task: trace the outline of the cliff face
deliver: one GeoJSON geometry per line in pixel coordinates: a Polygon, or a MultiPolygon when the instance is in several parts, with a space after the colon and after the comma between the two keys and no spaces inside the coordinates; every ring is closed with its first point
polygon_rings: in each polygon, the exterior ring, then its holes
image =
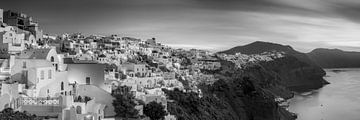
{"type": "Polygon", "coordinates": [[[221,69],[217,71],[207,72],[213,74],[220,79],[211,85],[203,84],[198,85],[202,92],[202,97],[199,97],[197,93],[187,92],[186,93],[176,90],[172,91],[164,90],[168,97],[173,101],[168,103],[168,110],[171,114],[176,115],[179,120],[265,120],[295,120],[294,116],[276,103],[275,98],[280,97],[287,99],[293,97],[293,93],[290,91],[306,91],[319,88],[328,83],[323,78],[326,72],[310,59],[306,54],[295,51],[289,46],[285,46],[277,44],[261,42],[256,42],[249,45],[237,47],[220,53],[234,54],[240,52],[243,54],[258,54],[271,51],[281,51],[286,53],[285,57],[279,58],[272,61],[266,62],[255,63],[248,66],[244,69],[240,69],[236,68],[235,64],[229,61],[221,60],[221,69]]]}
{"type": "Polygon", "coordinates": [[[284,86],[293,91],[303,92],[304,91],[308,91],[313,89],[317,89],[323,87],[323,84],[324,85],[329,83],[323,79],[323,78],[326,74],[324,70],[320,68],[300,61],[296,58],[292,56],[289,56],[282,58],[274,60],[275,61],[265,62],[261,63],[264,68],[269,71],[271,71],[276,75],[282,79],[279,81],[282,86],[284,86]]]}
{"type": "Polygon", "coordinates": [[[202,91],[203,95],[200,99],[196,93],[184,93],[176,90],[174,91],[165,91],[169,98],[174,101],[168,103],[168,110],[171,114],[176,115],[179,120],[205,120],[203,119],[212,120],[292,120],[294,119],[289,112],[278,106],[274,99],[277,96],[288,98],[292,96],[292,93],[284,87],[280,85],[281,78],[276,76],[273,72],[267,70],[261,65],[254,65],[245,70],[236,69],[233,63],[226,61],[221,61],[222,67],[220,71],[215,72],[215,75],[221,79],[210,85],[200,84],[199,87],[202,91]]]}
{"type": "Polygon", "coordinates": [[[299,52],[295,50],[289,46],[286,46],[278,44],[263,42],[255,42],[248,45],[235,47],[226,51],[220,52],[221,53],[230,54],[234,54],[239,52],[243,54],[259,54],[265,52],[276,51],[285,53],[285,57],[269,62],[264,62],[260,64],[267,70],[271,71],[282,79],[279,81],[282,85],[293,91],[309,91],[309,90],[321,88],[324,85],[329,83],[322,78],[326,74],[324,70],[306,54],[299,52]]]}
{"type": "Polygon", "coordinates": [[[318,48],[320,49],[316,49],[307,54],[312,60],[320,66],[324,68],[356,68],[360,67],[360,52],[350,52],[344,51],[337,49],[328,49],[318,48]]]}

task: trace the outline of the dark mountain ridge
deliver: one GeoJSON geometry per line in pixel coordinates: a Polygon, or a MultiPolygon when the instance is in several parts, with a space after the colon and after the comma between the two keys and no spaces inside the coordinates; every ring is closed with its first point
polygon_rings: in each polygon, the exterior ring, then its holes
{"type": "Polygon", "coordinates": [[[315,66],[318,66],[324,68],[359,68],[360,66],[360,52],[349,51],[345,51],[338,49],[317,48],[312,51],[308,53],[302,53],[295,50],[290,46],[288,45],[284,45],[273,43],[267,42],[257,41],[247,45],[234,47],[228,50],[219,52],[220,53],[230,54],[234,54],[240,52],[243,54],[257,54],[265,52],[276,51],[282,51],[299,59],[299,60],[315,66]]]}
{"type": "Polygon", "coordinates": [[[296,53],[296,52],[291,46],[287,45],[283,45],[267,42],[258,41],[251,43],[247,45],[242,46],[238,46],[225,51],[218,52],[220,53],[231,54],[235,54],[239,52],[241,52],[243,54],[257,54],[265,52],[274,51],[281,51],[289,53],[296,53]]]}
{"type": "Polygon", "coordinates": [[[312,60],[320,66],[324,68],[356,68],[360,67],[360,52],[356,52],[344,51],[339,49],[335,49],[317,48],[319,49],[315,49],[307,54],[312,60]]]}

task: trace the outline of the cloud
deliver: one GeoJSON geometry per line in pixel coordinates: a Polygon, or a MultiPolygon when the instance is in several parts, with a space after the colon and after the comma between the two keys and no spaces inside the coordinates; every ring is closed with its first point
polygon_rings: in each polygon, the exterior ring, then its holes
{"type": "Polygon", "coordinates": [[[332,48],[336,47],[348,50],[360,50],[360,46],[357,42],[360,38],[357,34],[360,33],[360,17],[358,14],[360,11],[360,1],[356,0],[150,0],[108,0],[104,1],[96,0],[48,0],[26,1],[14,0],[1,3],[8,9],[14,9],[28,14],[39,20],[41,26],[48,33],[81,32],[91,34],[121,34],[144,38],[156,37],[161,42],[177,47],[197,48],[222,50],[239,45],[243,45],[255,41],[267,41],[291,45],[298,50],[306,52],[318,47],[328,47],[332,48]]]}
{"type": "Polygon", "coordinates": [[[262,40],[267,41],[280,43],[293,45],[296,48],[303,51],[309,51],[312,49],[319,47],[331,47],[336,46],[345,49],[348,47],[359,47],[360,49],[360,44],[357,44],[360,38],[357,33],[360,33],[360,24],[341,17],[336,18],[334,17],[314,17],[293,15],[275,14],[268,14],[256,12],[248,12],[244,13],[234,12],[234,16],[240,16],[245,17],[248,21],[252,21],[257,24],[253,26],[262,26],[255,29],[255,31],[250,33],[262,40]]]}

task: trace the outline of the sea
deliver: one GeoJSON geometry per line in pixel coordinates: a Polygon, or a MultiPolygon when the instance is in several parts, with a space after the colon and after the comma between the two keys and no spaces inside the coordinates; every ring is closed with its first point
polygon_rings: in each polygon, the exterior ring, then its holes
{"type": "Polygon", "coordinates": [[[325,69],[327,75],[323,78],[331,83],[319,89],[304,93],[297,93],[293,98],[288,101],[289,105],[288,110],[292,112],[297,113],[298,117],[297,120],[360,120],[360,68],[352,69],[325,69]]]}

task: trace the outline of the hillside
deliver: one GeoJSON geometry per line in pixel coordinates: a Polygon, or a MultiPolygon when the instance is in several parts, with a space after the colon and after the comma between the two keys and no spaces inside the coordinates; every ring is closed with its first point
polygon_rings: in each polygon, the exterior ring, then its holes
{"type": "Polygon", "coordinates": [[[168,103],[168,111],[172,114],[177,116],[179,120],[295,120],[291,113],[282,108],[274,101],[275,97],[279,96],[284,98],[288,98],[292,97],[292,93],[280,85],[279,84],[280,79],[272,72],[267,70],[260,65],[255,65],[245,70],[236,69],[233,63],[226,61],[221,61],[222,66],[220,71],[215,72],[215,75],[221,79],[210,85],[206,85],[204,84],[199,86],[203,92],[202,97],[198,97],[198,94],[189,92],[185,93],[177,90],[172,91],[166,90],[165,91],[169,99],[174,101],[168,103]]]}
{"type": "Polygon", "coordinates": [[[274,72],[272,73],[281,78],[281,81],[279,81],[282,85],[293,91],[309,91],[309,90],[321,88],[324,85],[329,83],[322,78],[326,74],[324,70],[306,54],[297,51],[292,48],[293,47],[272,43],[258,41],[247,45],[235,47],[231,49],[224,51],[218,53],[232,54],[239,53],[251,55],[249,54],[259,54],[265,52],[269,52],[273,51],[284,52],[286,57],[279,59],[275,60],[271,62],[265,62],[261,63],[262,67],[269,71],[274,72]]]}
{"type": "Polygon", "coordinates": [[[247,45],[234,47],[228,50],[219,52],[220,53],[231,54],[235,54],[239,52],[243,54],[251,55],[252,54],[259,54],[265,52],[269,52],[273,51],[284,52],[289,55],[296,57],[299,60],[315,67],[318,67],[315,62],[314,62],[304,53],[299,52],[295,50],[290,46],[288,45],[284,45],[273,43],[260,41],[256,41],[247,45]]]}
{"type": "Polygon", "coordinates": [[[318,48],[320,49],[316,49],[307,54],[310,58],[320,66],[324,68],[356,68],[360,67],[360,52],[352,52],[344,51],[337,49],[330,49],[318,48]]]}
{"type": "Polygon", "coordinates": [[[225,51],[220,52],[218,53],[233,54],[240,52],[243,54],[257,54],[270,51],[283,51],[289,53],[296,53],[296,51],[292,49],[292,47],[291,46],[287,46],[273,43],[260,41],[256,41],[256,42],[251,43],[247,45],[242,46],[238,46],[225,51]]]}
{"type": "Polygon", "coordinates": [[[210,73],[220,79],[211,85],[204,84],[200,84],[199,87],[203,93],[201,98],[197,94],[192,92],[170,91],[164,90],[168,97],[168,98],[173,101],[168,103],[168,111],[180,119],[203,120],[203,119],[212,120],[294,120],[296,117],[285,109],[279,106],[275,100],[275,99],[279,97],[286,99],[294,97],[292,91],[302,92],[320,88],[329,83],[322,78],[325,76],[325,71],[309,58],[307,54],[296,51],[291,47],[278,44],[263,42],[256,42],[248,45],[236,47],[219,53],[232,54],[239,53],[251,55],[274,51],[283,52],[285,56],[269,61],[265,61],[252,63],[241,69],[240,69],[232,62],[221,59],[221,69],[210,73]]]}

